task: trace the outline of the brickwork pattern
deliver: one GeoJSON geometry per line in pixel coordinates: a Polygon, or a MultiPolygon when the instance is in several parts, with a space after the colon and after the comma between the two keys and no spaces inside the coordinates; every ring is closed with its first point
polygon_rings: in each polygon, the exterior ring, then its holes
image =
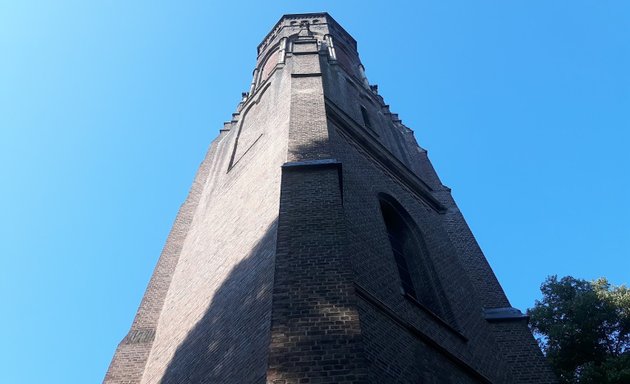
{"type": "Polygon", "coordinates": [[[266,373],[276,229],[280,187],[280,167],[286,160],[288,127],[290,107],[290,77],[277,70],[268,81],[265,87],[245,101],[214,143],[191,190],[191,196],[182,208],[142,303],[131,331],[118,348],[105,379],[106,383],[264,382],[266,373]],[[230,164],[244,115],[263,136],[258,141],[249,143],[248,152],[240,154],[240,163],[230,164]],[[274,114],[267,111],[265,103],[274,105],[274,114]]]}
{"type": "Polygon", "coordinates": [[[465,373],[458,367],[408,332],[402,329],[366,302],[362,300],[358,303],[362,327],[362,333],[369,361],[370,379],[372,383],[449,383],[466,384],[480,382],[465,373]],[[391,356],[397,356],[393,360],[391,356]]]}
{"type": "MultiPolygon", "coordinates": [[[[328,123],[337,135],[331,133],[335,155],[344,165],[344,202],[351,249],[357,281],[393,309],[401,318],[430,335],[452,354],[492,382],[553,382],[553,376],[546,370],[530,373],[546,365],[537,347],[532,348],[533,338],[527,329],[513,332],[520,335],[512,341],[520,343],[517,348],[497,335],[494,325],[482,319],[482,308],[510,306],[504,294],[459,211],[455,209],[448,189],[443,187],[424,150],[418,146],[411,132],[380,103],[381,98],[370,89],[362,88],[356,79],[333,64],[322,68],[327,102],[342,110],[353,123],[342,127],[338,121],[328,123]],[[431,263],[435,268],[436,283],[444,287],[445,294],[454,314],[454,321],[444,320],[450,327],[464,336],[464,340],[451,331],[401,295],[395,263],[387,244],[384,226],[378,207],[378,193],[387,193],[407,208],[423,233],[431,263]],[[363,136],[375,137],[389,152],[421,178],[436,197],[448,208],[445,214],[438,214],[399,185],[382,164],[375,164],[364,148],[342,132],[361,127],[363,136]],[[359,105],[367,109],[372,124],[369,128],[362,122],[359,105]],[[517,358],[505,358],[506,354],[522,357],[520,362],[517,358]]],[[[376,374],[378,365],[390,367],[398,365],[407,357],[409,365],[417,368],[418,355],[388,354],[384,346],[393,335],[385,322],[367,319],[379,319],[373,308],[361,306],[361,324],[365,339],[367,356],[370,361],[370,377],[377,382],[385,379],[376,374]],[[365,335],[371,330],[372,336],[365,335]]],[[[434,372],[428,376],[438,375],[438,382],[460,382],[449,376],[434,372]]],[[[408,372],[395,378],[402,382],[407,379],[408,372]]],[[[436,354],[425,347],[426,354],[436,354]]],[[[393,372],[383,368],[390,377],[393,372]]],[[[424,371],[432,372],[428,365],[424,371]]],[[[412,345],[423,344],[416,340],[412,345]]]]}
{"type": "Polygon", "coordinates": [[[334,167],[312,167],[284,168],[283,174],[273,299],[272,336],[269,365],[268,382],[274,384],[297,383],[365,383],[365,366],[362,358],[361,335],[354,291],[352,271],[346,250],[346,237],[338,169],[334,167]]]}
{"type": "MultiPolygon", "coordinates": [[[[447,234],[441,224],[441,217],[423,204],[380,169],[369,162],[357,150],[340,138],[338,144],[339,148],[337,153],[344,165],[344,205],[349,236],[349,245],[357,282],[390,307],[404,320],[430,335],[453,354],[489,377],[499,377],[498,382],[507,382],[507,369],[503,367],[499,354],[487,353],[497,349],[492,339],[489,326],[481,317],[481,309],[475,297],[471,284],[457,259],[447,234]],[[388,242],[386,229],[380,212],[378,194],[383,192],[399,201],[416,221],[417,226],[422,232],[429,260],[424,261],[432,264],[436,274],[434,284],[440,284],[453,314],[453,320],[438,321],[424,309],[401,295],[399,278],[393,255],[388,242]]],[[[401,355],[386,354],[384,349],[378,348],[369,352],[390,364],[403,360],[401,355]]],[[[362,328],[383,326],[390,330],[390,324],[370,324],[368,318],[383,318],[373,313],[370,317],[361,315],[362,328]]],[[[374,335],[387,335],[387,331],[374,331],[374,335]]],[[[387,343],[390,336],[385,336],[379,343],[387,343]]],[[[364,310],[376,311],[373,307],[364,310]]],[[[399,332],[406,331],[394,328],[399,332]]]]}
{"type": "Polygon", "coordinates": [[[208,177],[211,159],[215,156],[218,143],[221,139],[220,135],[211,145],[207,154],[199,169],[187,198],[181,206],[143,298],[128,334],[120,343],[104,379],[105,384],[134,384],[140,382],[153,342],[158,320],[162,310],[165,297],[170,285],[173,273],[178,261],[185,238],[190,228],[194,212],[198,204],[205,183],[208,177]]]}
{"type": "Polygon", "coordinates": [[[483,318],[483,309],[510,305],[457,206],[412,133],[366,81],[353,38],[326,13],[284,16],[260,44],[252,87],[213,144],[178,215],[130,331],[118,347],[104,382],[113,384],[220,383],[292,384],[297,383],[552,383],[556,382],[524,321],[490,323],[483,318]],[[444,310],[434,313],[422,302],[401,294],[399,276],[378,201],[386,195],[407,211],[423,250],[420,262],[429,272],[422,283],[434,286],[444,310]]]}
{"type": "Polygon", "coordinates": [[[492,329],[504,357],[510,364],[512,374],[516,382],[523,383],[540,383],[551,384],[557,382],[554,374],[545,359],[530,331],[524,320],[512,322],[502,322],[494,323],[492,329]]]}
{"type": "MultiPolygon", "coordinates": [[[[230,168],[230,159],[235,147],[239,120],[219,144],[189,233],[187,237],[165,301],[165,309],[160,317],[153,348],[141,383],[175,383],[254,382],[263,381],[266,371],[275,248],[275,224],[278,213],[280,186],[280,166],[286,159],[289,110],[290,77],[276,71],[268,86],[258,90],[275,106],[275,114],[270,114],[264,109],[244,105],[242,109],[250,123],[249,127],[262,126],[264,135],[230,168]]],[[[258,103],[257,95],[251,95],[248,103],[258,103]]]]}
{"type": "Polygon", "coordinates": [[[292,79],[291,84],[291,118],[289,136],[289,146],[288,161],[293,161],[323,159],[330,157],[330,150],[327,144],[328,129],[327,129],[319,55],[315,45],[314,50],[308,51],[304,54],[293,56],[291,62],[292,79]]]}

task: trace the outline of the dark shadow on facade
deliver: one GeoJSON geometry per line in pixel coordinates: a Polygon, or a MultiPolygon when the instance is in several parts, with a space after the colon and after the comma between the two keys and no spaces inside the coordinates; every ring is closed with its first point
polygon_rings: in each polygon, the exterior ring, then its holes
{"type": "MultiPolygon", "coordinates": [[[[337,291],[321,286],[322,275],[329,274],[328,281],[338,289],[337,264],[341,259],[339,254],[330,266],[327,260],[333,247],[329,243],[334,239],[334,249],[341,251],[345,236],[337,233],[338,224],[343,221],[343,212],[340,200],[331,207],[327,199],[341,199],[338,171],[334,168],[330,174],[326,170],[323,181],[311,180],[312,174],[305,175],[302,183],[287,182],[283,175],[281,205],[284,198],[300,204],[286,204],[284,218],[276,218],[250,252],[234,266],[214,295],[205,314],[181,342],[159,381],[160,384],[207,383],[266,383],[270,371],[272,376],[287,379],[309,375],[329,375],[322,362],[319,368],[294,361],[300,349],[321,349],[318,353],[307,352],[315,358],[336,354],[340,347],[356,344],[360,335],[344,334],[342,327],[338,327],[341,335],[309,327],[309,335],[304,335],[297,346],[283,342],[273,344],[271,338],[275,328],[280,339],[294,331],[304,333],[306,328],[298,318],[308,317],[315,322],[344,314],[356,306],[347,295],[352,289],[352,274],[349,260],[344,260],[346,294],[343,300],[350,300],[352,304],[336,302],[338,294],[330,295],[337,291]],[[300,267],[312,254],[319,258],[322,269],[318,271],[300,267]],[[319,198],[321,185],[335,185],[331,190],[331,196],[323,200],[306,196],[306,190],[319,198]],[[335,225],[324,226],[314,220],[319,216],[330,225],[330,217],[337,217],[335,225]],[[272,328],[272,303],[278,315],[272,328]],[[290,238],[278,239],[279,231],[290,238]],[[281,267],[280,283],[276,274],[281,267]],[[304,217],[310,217],[305,228],[304,217]],[[298,237],[287,235],[300,232],[298,237]],[[334,231],[336,236],[330,236],[329,231],[334,231]]],[[[307,161],[330,158],[330,143],[316,141],[305,144],[292,141],[288,146],[301,155],[296,161],[307,161]]],[[[346,365],[351,366],[357,364],[351,360],[346,365]]],[[[358,317],[351,320],[358,324],[358,317]]],[[[339,370],[349,371],[346,366],[339,370]]]]}
{"type": "Polygon", "coordinates": [[[264,383],[266,374],[269,340],[271,305],[277,225],[276,219],[246,258],[236,264],[221,286],[216,292],[206,313],[191,331],[177,349],[160,382],[162,384],[187,383],[264,383]]]}

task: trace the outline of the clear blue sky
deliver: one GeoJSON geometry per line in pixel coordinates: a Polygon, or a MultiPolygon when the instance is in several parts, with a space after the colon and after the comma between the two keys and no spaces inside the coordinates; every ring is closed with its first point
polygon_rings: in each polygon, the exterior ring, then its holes
{"type": "Polygon", "coordinates": [[[615,284],[627,283],[630,266],[630,3],[626,1],[432,1],[242,2],[178,1],[19,1],[0,1],[0,284],[3,309],[0,319],[0,383],[100,383],[116,347],[128,329],[173,220],[209,144],[248,87],[255,60],[256,46],[283,13],[328,11],[356,38],[369,79],[415,134],[459,204],[513,305],[523,309],[533,305],[540,284],[549,273],[590,279],[605,275],[615,284]]]}

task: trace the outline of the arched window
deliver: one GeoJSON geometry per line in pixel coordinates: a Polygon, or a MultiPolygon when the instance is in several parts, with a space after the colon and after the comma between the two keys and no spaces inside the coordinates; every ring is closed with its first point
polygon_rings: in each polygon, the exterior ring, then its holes
{"type": "Polygon", "coordinates": [[[401,283],[401,287],[403,294],[411,298],[445,320],[451,318],[444,294],[441,288],[434,268],[429,258],[421,235],[410,216],[398,202],[388,195],[379,194],[380,206],[391,248],[398,271],[401,283]]]}

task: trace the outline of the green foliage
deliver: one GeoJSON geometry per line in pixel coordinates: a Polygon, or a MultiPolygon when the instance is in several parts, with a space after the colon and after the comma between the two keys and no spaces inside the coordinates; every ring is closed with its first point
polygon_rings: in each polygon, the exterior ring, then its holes
{"type": "Polygon", "coordinates": [[[541,301],[536,300],[534,308],[529,309],[530,325],[537,336],[542,349],[563,383],[630,384],[630,290],[625,286],[612,286],[603,278],[590,282],[568,276],[558,280],[557,276],[549,276],[541,287],[543,297],[541,301]]]}

